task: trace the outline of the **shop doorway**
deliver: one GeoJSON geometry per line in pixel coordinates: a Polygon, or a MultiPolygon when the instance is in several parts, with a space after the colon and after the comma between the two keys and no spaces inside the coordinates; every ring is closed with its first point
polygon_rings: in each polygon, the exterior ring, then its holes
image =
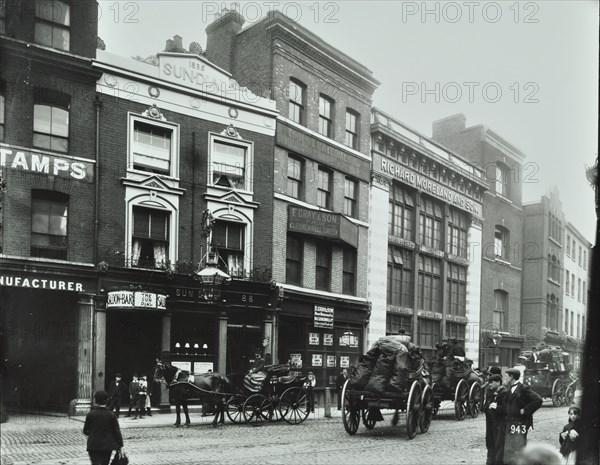
{"type": "MultiPolygon", "coordinates": [[[[152,383],[153,393],[158,393],[161,386],[153,382],[153,370],[156,363],[156,358],[160,355],[162,343],[162,313],[113,311],[107,313],[106,326],[106,389],[114,378],[116,373],[120,373],[126,383],[130,382],[134,373],[140,375],[147,374],[149,383],[152,383]]],[[[151,395],[152,405],[159,405],[160,395],[151,395]]]]}
{"type": "Polygon", "coordinates": [[[260,327],[255,325],[229,324],[227,332],[227,373],[234,376],[246,373],[249,369],[251,365],[250,361],[254,359],[255,349],[261,346],[262,338],[262,331],[260,327]]]}

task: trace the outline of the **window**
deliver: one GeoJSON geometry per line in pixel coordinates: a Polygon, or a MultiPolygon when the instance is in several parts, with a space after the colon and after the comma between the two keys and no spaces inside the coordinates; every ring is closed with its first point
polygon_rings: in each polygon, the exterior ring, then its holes
{"type": "Polygon", "coordinates": [[[291,79],[289,83],[289,96],[288,117],[293,121],[300,124],[304,124],[305,95],[306,87],[303,83],[291,79]]]}
{"type": "Polygon", "coordinates": [[[496,175],[495,182],[496,194],[498,194],[508,198],[508,167],[501,163],[496,163],[496,175]]]}
{"type": "Polygon", "coordinates": [[[303,246],[302,241],[295,237],[290,235],[287,236],[286,255],[286,283],[302,286],[302,268],[303,246]]]}
{"type": "Polygon", "coordinates": [[[324,95],[319,95],[319,127],[318,132],[323,135],[327,137],[332,137],[333,133],[333,123],[332,125],[334,105],[333,101],[324,95]]]}
{"type": "Polygon", "coordinates": [[[574,331],[575,331],[574,322],[574,313],[575,312],[571,311],[570,318],[570,336],[575,336],[574,331]]]}
{"type": "Polygon", "coordinates": [[[244,240],[245,224],[219,220],[215,220],[212,236],[212,244],[216,249],[222,262],[220,262],[221,266],[226,265],[226,272],[233,277],[237,276],[241,278],[244,274],[244,252],[245,244],[244,240]]]}
{"type": "Polygon", "coordinates": [[[358,182],[346,177],[344,183],[344,214],[351,217],[357,217],[357,211],[356,207],[357,203],[358,186],[358,182]]]}
{"type": "Polygon", "coordinates": [[[577,315],[577,331],[576,336],[579,340],[581,338],[581,334],[580,319],[580,315],[577,315]]]}
{"type": "Polygon", "coordinates": [[[303,164],[302,160],[296,158],[288,155],[287,166],[287,195],[294,198],[301,199],[302,191],[302,182],[303,164]]]}
{"type": "Polygon", "coordinates": [[[389,313],[386,316],[386,335],[400,334],[400,329],[404,330],[406,334],[411,334],[413,329],[412,326],[412,317],[407,315],[401,315],[389,313]]]}
{"type": "Polygon", "coordinates": [[[582,281],[582,302],[585,303],[586,303],[586,294],[587,296],[586,282],[584,281],[582,281]]]}
{"type": "MultiPolygon", "coordinates": [[[[561,237],[562,233],[561,228],[561,223],[558,217],[551,212],[549,212],[548,221],[549,237],[553,239],[558,243],[562,243],[561,237]]],[[[573,254],[575,254],[575,248],[573,248],[573,254]]]]}
{"type": "Polygon", "coordinates": [[[581,280],[582,279],[578,278],[578,283],[577,296],[577,300],[580,301],[581,301],[581,280]]]}
{"type": "Polygon", "coordinates": [[[556,331],[557,329],[557,315],[559,300],[552,293],[547,300],[546,325],[548,329],[556,331]]]}
{"type": "Polygon", "coordinates": [[[569,235],[567,235],[567,247],[566,252],[567,256],[570,256],[571,252],[571,240],[569,235]]]}
{"type": "Polygon", "coordinates": [[[418,296],[417,305],[418,309],[432,311],[441,312],[441,275],[440,271],[441,267],[441,261],[436,258],[420,255],[419,260],[418,285],[418,296]]]}
{"type": "Polygon", "coordinates": [[[31,200],[31,242],[30,255],[33,257],[41,257],[67,260],[67,254],[68,196],[59,192],[40,190],[33,190],[31,200]]]}
{"type": "Polygon", "coordinates": [[[412,277],[413,261],[413,255],[411,251],[406,249],[389,245],[388,250],[387,289],[387,304],[408,307],[413,307],[413,281],[412,277]]]}
{"type": "Polygon", "coordinates": [[[451,208],[450,212],[448,228],[447,249],[447,252],[454,255],[465,258],[467,257],[467,242],[468,220],[467,214],[464,213],[456,209],[451,208]]]}
{"type": "Polygon", "coordinates": [[[466,326],[465,324],[451,322],[447,321],[446,324],[446,337],[450,339],[455,338],[457,339],[460,345],[464,347],[466,326]]]}
{"type": "MultiPolygon", "coordinates": [[[[437,342],[439,342],[440,336],[440,328],[441,326],[439,321],[419,318],[418,321],[418,344],[423,350],[423,348],[432,350],[437,342]]],[[[424,357],[430,354],[428,353],[424,353],[424,357]]]]}
{"type": "Polygon", "coordinates": [[[1,2],[0,0],[0,34],[5,34],[6,32],[6,0],[2,0],[1,2]]]}
{"type": "Polygon", "coordinates": [[[575,295],[575,277],[573,273],[571,273],[571,295],[574,299],[575,295]]]}
{"type": "Polygon", "coordinates": [[[4,140],[5,128],[5,98],[6,92],[4,83],[0,81],[0,141],[4,140]]]}
{"type": "Polygon", "coordinates": [[[49,0],[36,0],[35,23],[35,36],[34,41],[39,44],[61,50],[70,51],[70,6],[64,2],[49,0]]]}
{"type": "Polygon", "coordinates": [[[396,184],[394,184],[390,194],[388,226],[388,233],[406,240],[414,241],[413,225],[414,217],[414,199],[412,193],[396,184]]]}
{"type": "Polygon", "coordinates": [[[570,274],[568,271],[564,274],[566,274],[565,293],[568,295],[569,295],[570,285],[570,274]]]}
{"type": "Polygon", "coordinates": [[[132,261],[132,266],[146,268],[162,268],[168,264],[169,239],[169,212],[153,209],[139,207],[133,206],[133,213],[132,261]]]}
{"type": "Polygon", "coordinates": [[[509,243],[509,230],[502,226],[496,224],[495,228],[494,243],[494,253],[495,257],[505,260],[509,259],[508,247],[509,243]]]}
{"type": "Polygon", "coordinates": [[[319,167],[318,171],[317,196],[317,206],[327,209],[331,209],[331,187],[333,175],[334,174],[329,171],[319,167]]]}
{"type": "Polygon", "coordinates": [[[247,156],[248,146],[242,146],[219,140],[214,140],[211,156],[212,168],[212,183],[217,186],[243,190],[250,190],[251,188],[248,183],[245,169],[247,156]]]}
{"type": "Polygon", "coordinates": [[[356,256],[356,250],[350,249],[343,249],[343,272],[342,293],[344,294],[355,295],[356,291],[356,267],[357,263],[356,256]]]}
{"type": "Polygon", "coordinates": [[[427,247],[437,249],[442,249],[442,208],[440,204],[432,200],[427,197],[423,196],[422,201],[422,208],[420,216],[420,238],[421,244],[427,247]]]}
{"type": "Polygon", "coordinates": [[[60,152],[68,152],[69,146],[69,116],[70,96],[46,89],[38,88],[34,90],[33,137],[33,146],[37,148],[47,149],[60,152]]]}
{"type": "Polygon", "coordinates": [[[145,122],[140,120],[134,120],[133,125],[132,152],[133,156],[132,160],[134,169],[169,175],[171,161],[172,129],[145,122]]]}
{"type": "Polygon", "coordinates": [[[583,252],[583,267],[586,271],[587,269],[587,252],[585,249],[583,252]]]}
{"type": "Polygon", "coordinates": [[[574,262],[576,261],[576,248],[575,239],[573,239],[572,242],[572,255],[571,257],[574,262]]]}
{"type": "Polygon", "coordinates": [[[584,339],[586,338],[586,333],[587,333],[585,317],[583,314],[581,318],[582,320],[582,331],[581,338],[584,339]]]}
{"type": "Polygon", "coordinates": [[[330,291],[331,277],[331,248],[329,244],[321,242],[317,243],[316,252],[316,271],[315,288],[319,290],[330,291]]]}
{"type": "Polygon", "coordinates": [[[447,274],[447,300],[448,306],[447,313],[452,315],[465,316],[466,312],[466,268],[452,263],[448,263],[447,274]]]}
{"type": "Polygon", "coordinates": [[[578,262],[579,266],[582,266],[582,248],[580,245],[578,249],[579,250],[578,257],[578,262]]]}
{"type": "Polygon", "coordinates": [[[346,110],[346,114],[345,131],[346,135],[345,139],[345,145],[358,150],[358,120],[359,122],[358,114],[350,110],[346,110]]]}
{"type": "Polygon", "coordinates": [[[508,292],[501,290],[494,290],[494,305],[495,303],[493,314],[493,328],[499,331],[504,331],[506,327],[507,322],[508,306],[508,292]]]}
{"type": "Polygon", "coordinates": [[[569,335],[569,310],[565,308],[564,326],[564,330],[567,335],[569,335]]]}
{"type": "Polygon", "coordinates": [[[561,281],[560,274],[560,262],[555,255],[550,255],[549,253],[548,258],[548,278],[558,283],[562,282],[561,281]]]}

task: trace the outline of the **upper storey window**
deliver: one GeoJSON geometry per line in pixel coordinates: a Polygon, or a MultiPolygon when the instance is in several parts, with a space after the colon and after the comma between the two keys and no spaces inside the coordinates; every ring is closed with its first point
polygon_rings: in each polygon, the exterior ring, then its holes
{"type": "Polygon", "coordinates": [[[288,117],[293,121],[300,124],[304,124],[306,86],[299,81],[291,79],[289,83],[289,96],[288,117]]]}
{"type": "Polygon", "coordinates": [[[496,174],[495,183],[496,193],[504,197],[508,198],[509,196],[508,185],[508,181],[509,171],[507,166],[501,163],[497,163],[496,168],[496,174]]]}
{"type": "Polygon", "coordinates": [[[214,136],[211,141],[210,166],[211,177],[210,180],[212,185],[241,190],[251,191],[252,187],[251,170],[246,168],[252,166],[252,144],[234,139],[214,136]]]}
{"type": "Polygon", "coordinates": [[[49,0],[37,0],[35,10],[35,35],[34,37],[35,43],[61,50],[70,51],[70,6],[64,2],[49,0]]]}
{"type": "Polygon", "coordinates": [[[33,146],[37,148],[47,149],[60,152],[68,152],[69,148],[69,117],[70,97],[67,95],[49,91],[39,88],[34,91],[33,128],[33,146]]]}
{"type": "Polygon", "coordinates": [[[334,105],[333,101],[324,95],[319,95],[319,133],[327,137],[331,138],[333,134],[333,111],[334,105]]]}
{"type": "Polygon", "coordinates": [[[351,110],[347,110],[346,115],[346,121],[345,125],[346,137],[345,144],[350,147],[354,149],[358,150],[358,123],[359,119],[358,114],[351,110]]]}
{"type": "Polygon", "coordinates": [[[176,162],[177,148],[178,144],[177,139],[177,127],[178,126],[160,121],[137,117],[132,115],[130,127],[130,155],[129,166],[136,170],[144,171],[163,175],[177,177],[176,162]]]}

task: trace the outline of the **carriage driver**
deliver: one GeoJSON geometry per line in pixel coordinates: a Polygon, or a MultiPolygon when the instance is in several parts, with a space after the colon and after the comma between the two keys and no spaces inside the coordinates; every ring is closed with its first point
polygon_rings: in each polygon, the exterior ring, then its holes
{"type": "Polygon", "coordinates": [[[249,373],[257,373],[263,371],[265,366],[265,360],[262,356],[261,349],[256,348],[255,353],[255,358],[249,373]]]}

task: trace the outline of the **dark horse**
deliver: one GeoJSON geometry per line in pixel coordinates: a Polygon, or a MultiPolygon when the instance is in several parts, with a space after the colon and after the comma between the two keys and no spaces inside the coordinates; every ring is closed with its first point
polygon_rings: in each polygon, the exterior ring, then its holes
{"type": "Polygon", "coordinates": [[[212,373],[196,374],[191,377],[188,371],[180,370],[172,365],[158,361],[154,373],[154,379],[159,382],[165,384],[170,391],[170,395],[171,401],[176,405],[176,419],[175,426],[179,427],[181,423],[180,417],[182,406],[186,419],[185,425],[189,427],[190,421],[188,410],[188,399],[201,399],[203,402],[215,405],[215,415],[212,424],[214,428],[220,423],[224,423],[225,402],[232,392],[232,386],[230,380],[225,376],[218,373],[212,373]]]}

